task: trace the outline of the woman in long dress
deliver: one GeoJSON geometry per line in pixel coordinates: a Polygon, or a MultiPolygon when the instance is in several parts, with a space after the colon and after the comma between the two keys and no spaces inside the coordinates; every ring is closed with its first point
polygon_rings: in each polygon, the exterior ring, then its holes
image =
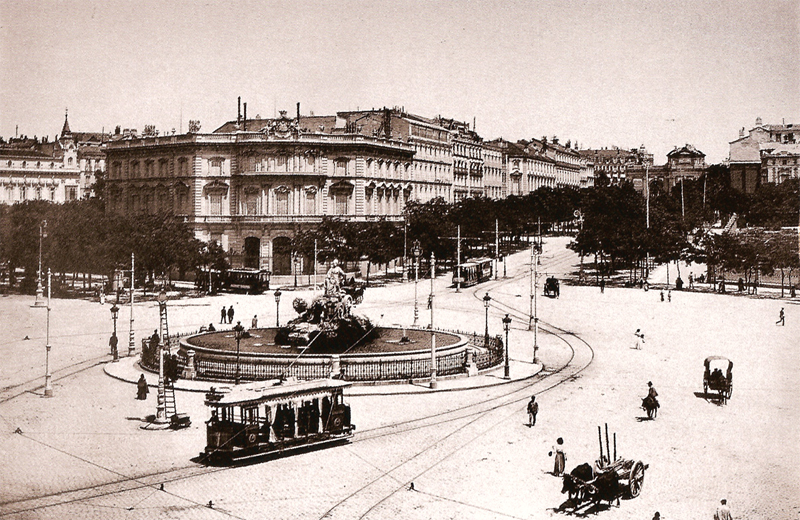
{"type": "Polygon", "coordinates": [[[563,439],[559,437],[557,440],[557,444],[553,450],[555,454],[554,470],[553,471],[554,475],[560,476],[564,473],[565,469],[565,464],[566,458],[565,453],[563,449],[563,439]]]}

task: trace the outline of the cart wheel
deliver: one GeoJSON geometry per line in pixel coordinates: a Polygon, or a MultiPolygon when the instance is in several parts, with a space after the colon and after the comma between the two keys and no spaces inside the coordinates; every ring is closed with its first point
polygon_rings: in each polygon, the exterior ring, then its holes
{"type": "Polygon", "coordinates": [[[630,471],[629,480],[629,491],[632,498],[637,497],[641,491],[645,474],[645,469],[643,463],[640,461],[636,461],[630,471]]]}

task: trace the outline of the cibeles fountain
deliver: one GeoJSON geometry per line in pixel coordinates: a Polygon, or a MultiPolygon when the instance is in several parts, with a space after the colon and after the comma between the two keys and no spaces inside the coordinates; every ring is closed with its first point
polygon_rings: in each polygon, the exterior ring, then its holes
{"type": "MultiPolygon", "coordinates": [[[[230,383],[237,379],[242,382],[287,378],[312,379],[333,377],[359,383],[394,383],[425,382],[431,379],[431,360],[436,357],[436,377],[464,377],[499,366],[503,361],[503,346],[500,337],[488,337],[471,333],[422,328],[376,326],[367,318],[356,313],[354,302],[344,289],[345,274],[335,261],[326,276],[323,293],[308,301],[300,297],[293,299],[293,308],[298,316],[284,326],[195,333],[172,339],[172,351],[177,352],[185,378],[230,383]]],[[[145,347],[141,363],[148,369],[158,370],[158,354],[145,347]]]]}

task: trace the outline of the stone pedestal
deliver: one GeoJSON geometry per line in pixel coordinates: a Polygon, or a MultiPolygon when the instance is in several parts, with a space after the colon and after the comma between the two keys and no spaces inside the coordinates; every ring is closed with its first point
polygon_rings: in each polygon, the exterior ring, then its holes
{"type": "Polygon", "coordinates": [[[470,377],[478,375],[478,369],[477,365],[474,360],[474,351],[470,348],[466,348],[466,363],[467,375],[470,377]]]}
{"type": "Polygon", "coordinates": [[[187,350],[187,361],[183,371],[182,378],[190,380],[194,380],[196,376],[195,359],[195,350],[187,350]]]}

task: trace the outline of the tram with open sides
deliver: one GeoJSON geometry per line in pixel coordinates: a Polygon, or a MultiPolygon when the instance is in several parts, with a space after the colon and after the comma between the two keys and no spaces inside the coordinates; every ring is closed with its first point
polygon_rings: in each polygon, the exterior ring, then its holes
{"type": "Polygon", "coordinates": [[[235,386],[226,391],[212,389],[206,396],[205,404],[211,409],[211,416],[207,423],[207,444],[200,456],[200,461],[215,463],[276,453],[283,455],[302,449],[310,449],[348,442],[353,435],[356,426],[351,422],[350,406],[344,403],[343,392],[352,383],[331,379],[300,381],[291,379],[282,382],[274,380],[256,382],[235,386]]]}
{"type": "Polygon", "coordinates": [[[491,280],[493,275],[493,261],[490,257],[483,259],[478,259],[459,264],[456,269],[453,275],[453,286],[457,286],[459,279],[459,270],[460,272],[460,281],[462,287],[468,287],[491,280]]]}

